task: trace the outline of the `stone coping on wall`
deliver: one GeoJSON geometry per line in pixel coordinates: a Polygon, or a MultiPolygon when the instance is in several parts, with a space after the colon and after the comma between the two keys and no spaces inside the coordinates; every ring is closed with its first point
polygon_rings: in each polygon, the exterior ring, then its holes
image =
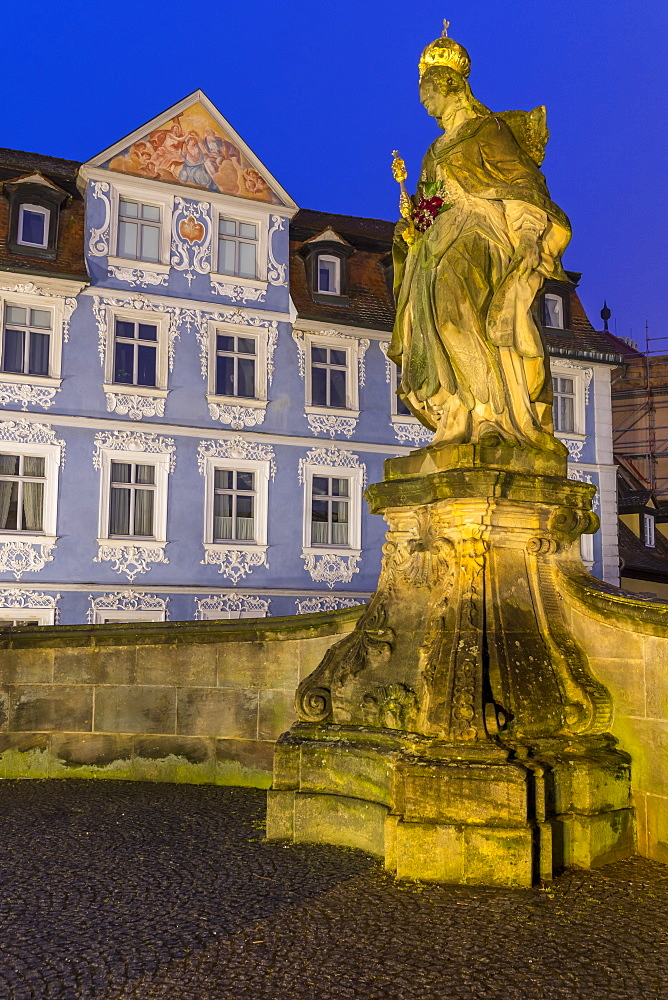
{"type": "Polygon", "coordinates": [[[322,637],[350,631],[364,610],[365,604],[332,611],[267,618],[199,621],[163,622],[140,622],[87,625],[26,626],[8,628],[0,631],[0,649],[85,647],[92,646],[165,645],[240,642],[264,642],[322,637]]]}
{"type": "Polygon", "coordinates": [[[646,597],[639,593],[621,590],[603,582],[587,573],[575,573],[567,572],[560,575],[559,584],[568,596],[585,606],[589,615],[609,626],[627,631],[668,638],[668,601],[662,601],[651,595],[646,597]]]}

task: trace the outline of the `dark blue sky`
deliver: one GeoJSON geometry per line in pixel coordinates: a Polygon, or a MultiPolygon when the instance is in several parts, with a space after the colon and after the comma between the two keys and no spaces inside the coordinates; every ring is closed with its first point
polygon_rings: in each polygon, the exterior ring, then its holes
{"type": "Polygon", "coordinates": [[[553,197],[571,218],[575,235],[565,258],[566,267],[583,272],[580,294],[595,325],[604,297],[608,300],[619,335],[642,337],[647,319],[653,336],[668,334],[665,322],[668,168],[666,118],[668,7],[664,0],[561,0],[560,4],[513,0],[422,0],[418,4],[393,0],[337,0],[335,4],[223,0],[189,5],[168,0],[123,0],[101,7],[77,0],[65,4],[42,0],[37,4],[11,4],[3,13],[4,61],[7,101],[0,144],[84,161],[197,88],[201,88],[302,207],[391,219],[397,216],[397,188],[390,175],[391,150],[398,145],[409,166],[409,188],[436,128],[418,103],[416,65],[422,47],[439,34],[444,15],[451,21],[450,34],[468,48],[472,58],[471,85],[476,96],[495,111],[546,104],[552,136],[543,168],[553,197]]]}

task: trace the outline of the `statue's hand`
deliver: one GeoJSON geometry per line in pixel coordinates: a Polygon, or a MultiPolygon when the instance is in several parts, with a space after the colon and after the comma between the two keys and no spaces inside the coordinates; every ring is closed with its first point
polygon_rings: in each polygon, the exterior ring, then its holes
{"type": "Polygon", "coordinates": [[[409,227],[408,219],[402,218],[395,224],[394,237],[394,241],[405,247],[403,235],[409,227]]]}
{"type": "Polygon", "coordinates": [[[526,278],[539,267],[541,261],[540,238],[536,232],[529,230],[524,230],[521,235],[515,253],[514,257],[517,262],[517,272],[519,277],[526,278]]]}

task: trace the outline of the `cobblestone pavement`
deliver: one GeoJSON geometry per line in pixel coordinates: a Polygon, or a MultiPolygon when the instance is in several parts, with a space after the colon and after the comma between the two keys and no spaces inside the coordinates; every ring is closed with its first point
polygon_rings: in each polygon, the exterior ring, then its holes
{"type": "Polygon", "coordinates": [[[367,1000],[474,1000],[571,1000],[575,998],[625,1000],[668,996],[668,867],[635,858],[592,873],[569,871],[546,890],[497,890],[398,883],[384,873],[378,862],[362,852],[331,847],[263,842],[264,793],[254,790],[125,782],[9,781],[0,783],[0,997],[4,1000],[367,1000]]]}

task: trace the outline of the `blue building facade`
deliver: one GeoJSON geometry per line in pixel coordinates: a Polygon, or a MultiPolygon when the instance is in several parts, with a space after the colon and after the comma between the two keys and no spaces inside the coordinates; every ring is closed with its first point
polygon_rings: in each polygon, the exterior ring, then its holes
{"type": "MultiPolygon", "coordinates": [[[[290,614],[343,607],[369,599],[377,579],[385,522],[368,513],[362,496],[366,484],[382,479],[384,459],[429,442],[429,433],[396,401],[396,369],[386,356],[392,322],[390,223],[301,211],[202,93],[197,92],[83,165],[8,151],[1,154],[0,285],[3,325],[0,371],[0,619],[8,624],[200,619],[290,614]]],[[[552,358],[563,438],[570,448],[572,477],[595,483],[603,527],[583,554],[594,573],[616,583],[616,519],[610,424],[610,370],[617,360],[588,323],[578,299],[573,286],[548,289],[539,305],[552,358]]]]}

